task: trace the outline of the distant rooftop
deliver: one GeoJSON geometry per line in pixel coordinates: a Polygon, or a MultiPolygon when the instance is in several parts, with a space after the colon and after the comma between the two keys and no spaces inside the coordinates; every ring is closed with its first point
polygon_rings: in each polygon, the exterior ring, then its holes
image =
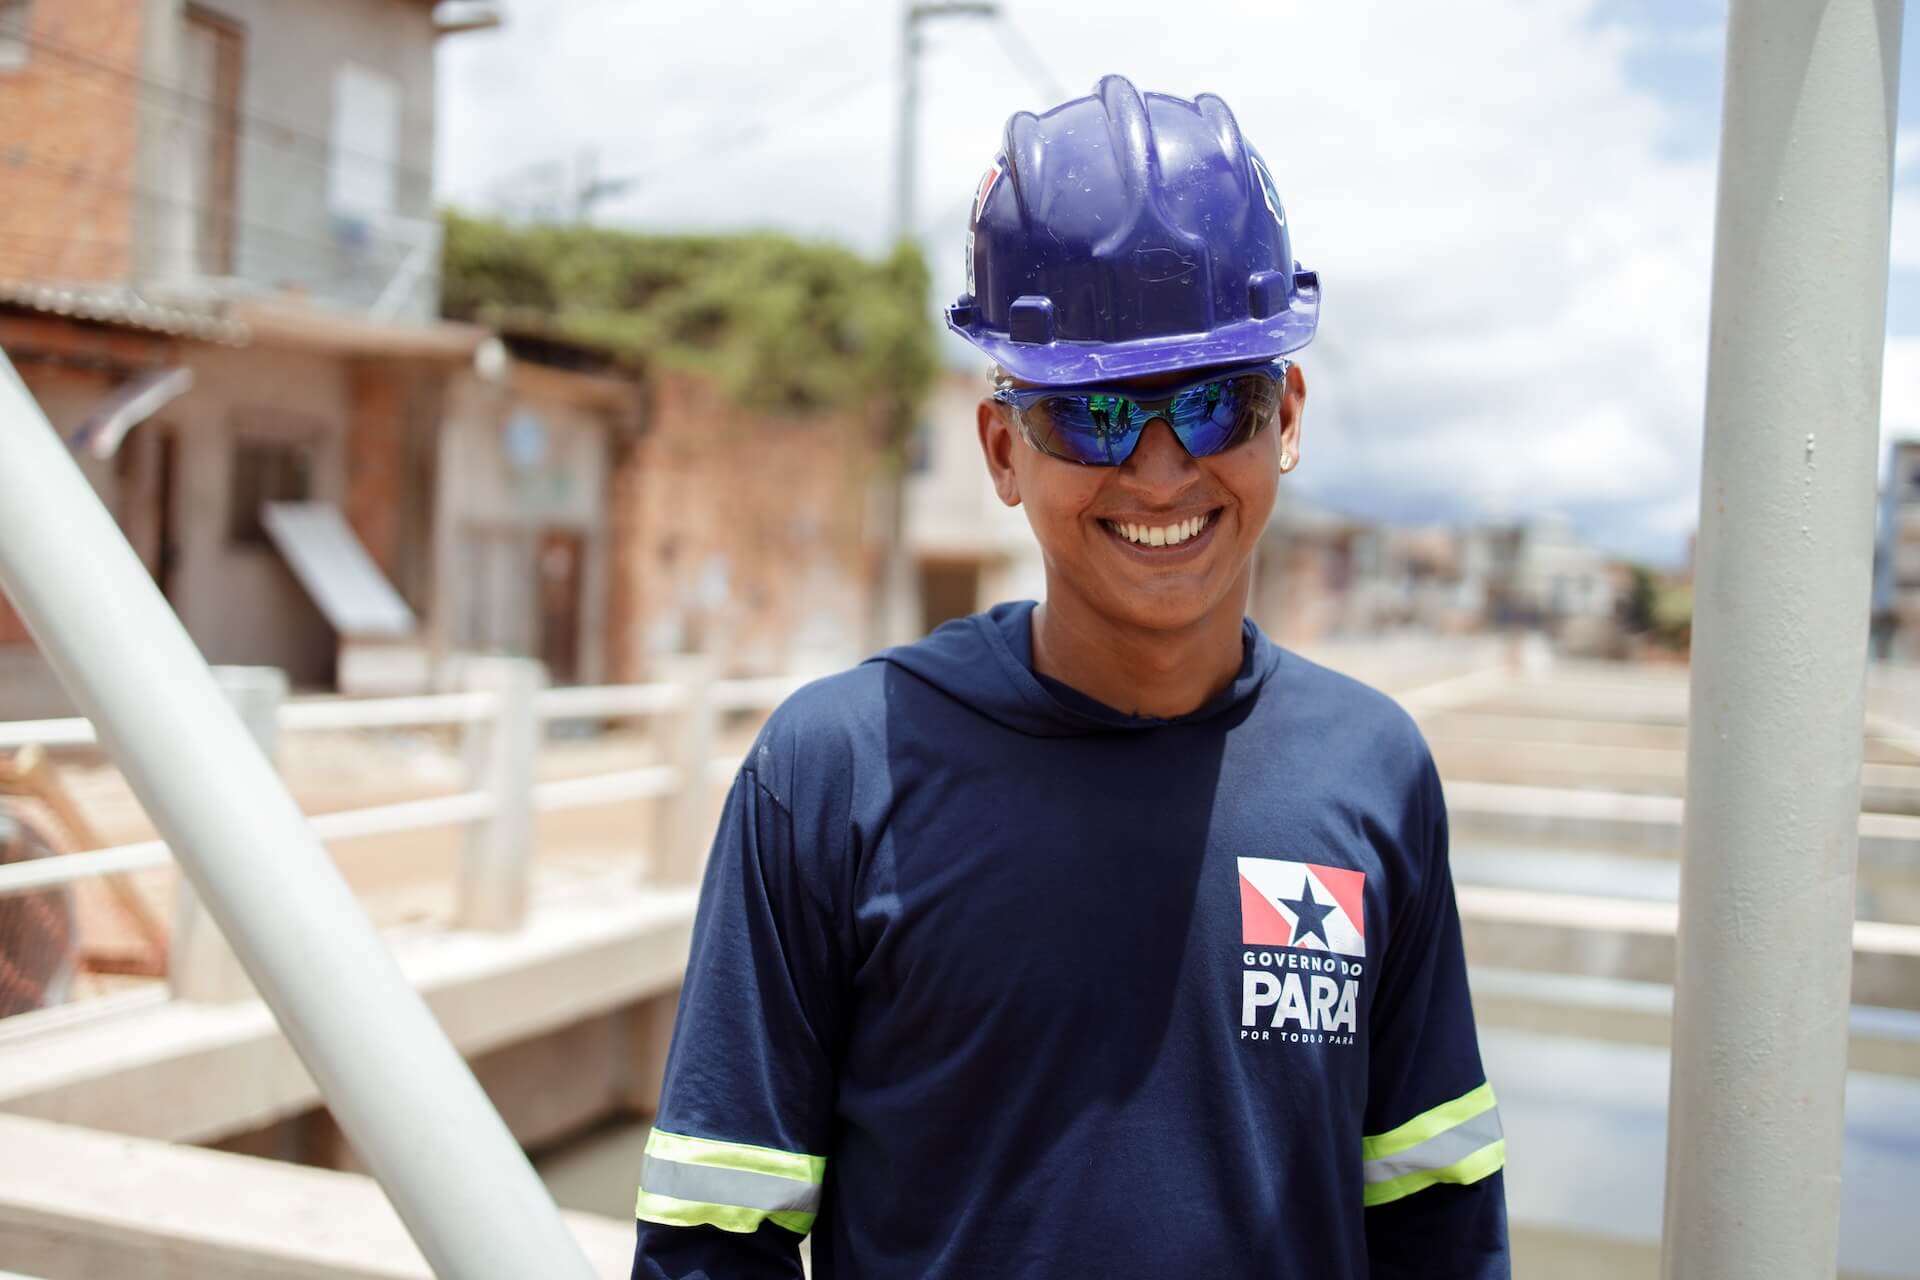
{"type": "Polygon", "coordinates": [[[0,278],[0,307],[10,307],[36,313],[234,346],[244,345],[251,335],[248,325],[225,317],[219,307],[209,304],[163,304],[146,299],[135,290],[122,285],[99,285],[53,286],[0,278]]]}

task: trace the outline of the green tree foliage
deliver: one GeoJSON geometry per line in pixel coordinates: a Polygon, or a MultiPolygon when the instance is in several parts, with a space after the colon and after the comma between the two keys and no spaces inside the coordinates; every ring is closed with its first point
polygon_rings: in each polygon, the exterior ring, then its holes
{"type": "Polygon", "coordinates": [[[1630,564],[1631,588],[1620,609],[1621,622],[1627,631],[1644,636],[1662,647],[1685,652],[1690,646],[1692,595],[1690,586],[1668,580],[1651,568],[1638,564],[1630,564]]]}
{"type": "Polygon", "coordinates": [[[515,227],[450,211],[447,215],[442,308],[446,316],[603,347],[633,369],[656,363],[709,375],[737,402],[781,413],[879,408],[899,440],[914,421],[936,373],[935,338],[928,311],[929,276],[917,250],[905,244],[883,262],[866,259],[842,247],[764,233],[729,236],[654,236],[594,227],[515,227]]]}

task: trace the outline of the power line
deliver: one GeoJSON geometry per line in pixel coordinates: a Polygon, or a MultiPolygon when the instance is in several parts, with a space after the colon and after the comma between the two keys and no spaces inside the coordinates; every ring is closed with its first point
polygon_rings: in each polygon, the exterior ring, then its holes
{"type": "Polygon", "coordinates": [[[606,184],[618,184],[624,188],[640,187],[644,193],[649,184],[690,164],[732,159],[741,152],[764,141],[780,126],[794,116],[827,111],[879,83],[870,73],[864,71],[856,77],[835,83],[822,93],[777,109],[774,116],[746,123],[717,138],[709,138],[685,149],[671,158],[632,173],[622,174],[602,180],[606,184]]]}
{"type": "Polygon", "coordinates": [[[1049,104],[1061,102],[1067,97],[1065,90],[1037,52],[1006,16],[1002,13],[992,25],[995,35],[1003,50],[1035,91],[1041,94],[1049,104]]]}
{"type": "Polygon", "coordinates": [[[312,154],[316,163],[330,164],[342,159],[354,160],[418,182],[431,191],[433,172],[336,144],[333,140],[199,95],[184,86],[163,82],[42,36],[29,33],[21,23],[0,23],[0,35],[23,43],[62,62],[123,80],[149,95],[172,99],[176,108],[205,109],[220,118],[230,118],[257,131],[235,128],[234,133],[288,149],[305,149],[312,154]]]}
{"type": "MultiPolygon", "coordinates": [[[[330,265],[337,265],[345,247],[336,241],[309,235],[271,224],[243,218],[229,210],[218,209],[213,205],[126,182],[80,165],[66,164],[29,152],[15,152],[10,158],[15,163],[82,182],[147,203],[173,207],[198,215],[217,214],[228,221],[235,230],[246,230],[290,244],[299,244],[326,251],[330,265]]],[[[155,233],[149,230],[141,243],[150,243],[155,233]]],[[[280,253],[281,260],[296,260],[291,253],[280,253]]]]}

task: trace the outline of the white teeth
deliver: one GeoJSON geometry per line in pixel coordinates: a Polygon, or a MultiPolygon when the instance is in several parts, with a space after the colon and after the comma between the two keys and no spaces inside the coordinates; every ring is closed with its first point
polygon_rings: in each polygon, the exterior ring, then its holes
{"type": "Polygon", "coordinates": [[[1208,523],[1208,516],[1201,515],[1171,525],[1151,526],[1133,523],[1108,522],[1110,528],[1131,543],[1158,547],[1179,545],[1199,534],[1208,523]]]}

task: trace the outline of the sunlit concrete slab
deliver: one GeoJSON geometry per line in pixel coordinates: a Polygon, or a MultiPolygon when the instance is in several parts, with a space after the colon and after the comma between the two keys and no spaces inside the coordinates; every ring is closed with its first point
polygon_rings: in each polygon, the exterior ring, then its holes
{"type": "MultiPolygon", "coordinates": [[[[1457,883],[1677,903],[1681,868],[1678,849],[1664,856],[1533,843],[1505,844],[1472,839],[1454,843],[1450,858],[1457,883]]],[[[1855,912],[1858,919],[1920,925],[1920,867],[1906,872],[1869,864],[1861,868],[1857,877],[1855,912]]]]}
{"type": "MultiPolygon", "coordinates": [[[[1675,903],[1467,884],[1456,885],[1468,963],[1494,968],[1595,976],[1668,984],[1673,980],[1678,913],[1675,903]]],[[[1855,921],[1852,999],[1859,1004],[1901,1009],[1920,1009],[1920,926],[1871,921],[1855,921]]]]}
{"type": "MultiPolygon", "coordinates": [[[[123,1134],[183,1142],[206,1142],[250,1130],[319,1105],[320,1094],[266,1007],[257,1000],[225,1005],[126,1002],[94,1017],[63,1010],[0,1022],[0,1110],[123,1134]]],[[[454,932],[425,928],[388,934],[402,969],[423,995],[456,1048],[469,1058],[576,1024],[678,989],[689,946],[696,892],[644,888],[626,878],[583,882],[540,897],[525,929],[509,934],[454,932]]]]}
{"type": "MultiPolygon", "coordinates": [[[[197,1280],[431,1280],[432,1273],[377,1183],[363,1176],[111,1134],[23,1117],[0,1117],[0,1258],[42,1280],[173,1280],[189,1276],[197,1280]]],[[[633,1249],[630,1222],[571,1212],[564,1220],[600,1277],[627,1277],[633,1249]]]]}
{"type": "MultiPolygon", "coordinates": [[[[1670,985],[1577,974],[1558,974],[1475,966],[1468,971],[1478,1026],[1589,1040],[1667,1048],[1671,1042],[1674,991],[1670,985]]],[[[1855,1005],[1848,1013],[1849,1064],[1852,1069],[1920,1081],[1920,1011],[1855,1005]]]]}

